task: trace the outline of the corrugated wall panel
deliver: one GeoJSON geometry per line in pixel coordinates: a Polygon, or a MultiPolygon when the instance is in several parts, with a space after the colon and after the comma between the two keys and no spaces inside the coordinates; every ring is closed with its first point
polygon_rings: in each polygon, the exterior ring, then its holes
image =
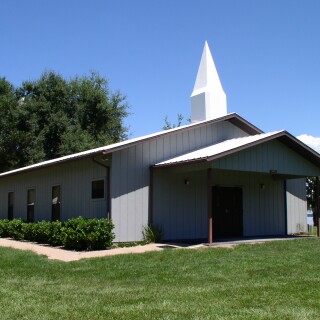
{"type": "Polygon", "coordinates": [[[200,172],[178,173],[167,172],[162,170],[155,170],[155,177],[154,202],[154,223],[160,227],[163,231],[164,239],[184,239],[205,238],[207,233],[206,184],[206,175],[204,171],[200,172]],[[186,179],[190,181],[189,185],[184,184],[186,179]]]}
{"type": "MultiPolygon", "coordinates": [[[[155,223],[163,228],[164,236],[165,240],[182,239],[206,238],[208,229],[207,208],[206,171],[183,172],[173,170],[161,169],[156,171],[156,179],[154,197],[154,203],[155,223]],[[186,186],[184,182],[186,178],[190,181],[190,185],[186,186]]],[[[212,178],[213,185],[242,187],[243,193],[243,202],[244,236],[255,236],[282,235],[286,234],[285,225],[284,195],[283,182],[282,180],[274,181],[268,174],[255,174],[232,171],[218,171],[214,170],[212,178]],[[266,188],[261,188],[262,183],[266,188]]]]}
{"type": "MultiPolygon", "coordinates": [[[[127,241],[140,240],[142,236],[142,228],[147,225],[148,221],[149,189],[149,167],[156,163],[192,150],[194,150],[218,141],[225,137],[233,137],[246,136],[247,134],[239,129],[231,129],[235,126],[229,123],[219,123],[208,126],[178,133],[168,136],[159,137],[156,139],[147,141],[141,144],[113,153],[112,180],[111,196],[112,198],[112,215],[115,225],[116,241],[127,241]]],[[[182,222],[182,226],[172,225],[170,233],[179,232],[177,233],[183,235],[185,228],[191,234],[194,227],[195,218],[191,212],[194,212],[195,203],[200,203],[203,196],[197,193],[191,193],[188,198],[193,199],[190,207],[185,204],[185,198],[179,198],[183,206],[188,214],[187,219],[182,222]]],[[[165,190],[161,188],[157,191],[161,197],[169,190],[172,190],[168,195],[169,202],[174,206],[169,210],[161,210],[161,214],[166,215],[170,213],[172,219],[178,220],[180,207],[173,211],[173,208],[178,205],[177,199],[172,199],[175,189],[175,183],[165,190]]],[[[158,203],[154,205],[155,212],[154,216],[160,214],[158,208],[163,208],[163,203],[158,203]]],[[[202,225],[203,221],[202,215],[196,222],[202,225]]],[[[204,189],[201,184],[199,191],[204,189]]]]}
{"type": "Polygon", "coordinates": [[[143,171],[143,146],[139,144],[136,148],[136,171],[135,178],[137,182],[137,184],[142,186],[142,188],[139,188],[135,197],[134,208],[134,213],[135,219],[133,229],[134,227],[134,235],[141,233],[141,231],[143,223],[143,214],[141,205],[143,202],[143,184],[144,178],[143,174],[138,173],[143,171]]]}
{"type": "Polygon", "coordinates": [[[244,236],[254,236],[258,235],[262,236],[273,235],[281,235],[285,234],[284,199],[283,180],[274,181],[268,174],[259,174],[230,171],[219,171],[213,170],[213,185],[230,186],[237,186],[242,188],[243,192],[243,202],[244,236]],[[265,188],[261,188],[261,184],[265,186],[265,188]]]}
{"type": "Polygon", "coordinates": [[[307,231],[307,213],[306,190],[306,179],[295,179],[291,180],[287,180],[287,203],[288,225],[288,234],[296,233],[302,231],[304,232],[307,231]]]}
{"type": "Polygon", "coordinates": [[[277,141],[271,141],[239,152],[214,161],[213,164],[213,168],[217,168],[230,170],[249,171],[255,171],[263,173],[268,173],[272,170],[276,170],[278,173],[304,176],[306,175],[313,176],[319,174],[319,169],[311,163],[306,161],[303,157],[299,155],[289,148],[277,141]]]}
{"type": "MultiPolygon", "coordinates": [[[[158,162],[213,143],[226,138],[246,136],[247,134],[229,123],[225,122],[192,129],[167,136],[159,137],[114,153],[110,157],[111,168],[110,172],[111,186],[111,214],[115,225],[116,241],[127,241],[140,240],[142,236],[142,228],[148,224],[149,186],[150,179],[149,166],[158,162]]],[[[13,191],[15,195],[14,213],[16,217],[26,218],[27,190],[31,188],[36,188],[35,220],[51,220],[51,188],[55,185],[61,185],[61,216],[62,220],[81,215],[89,218],[100,217],[106,217],[106,199],[98,200],[91,200],[91,181],[97,179],[106,179],[107,170],[90,159],[82,159],[37,170],[0,179],[0,217],[7,218],[7,197],[9,191],[13,191]]],[[[165,216],[173,214],[175,221],[179,220],[180,202],[186,215],[181,227],[173,224],[170,232],[182,235],[186,232],[200,237],[206,230],[206,204],[203,200],[206,194],[206,187],[202,183],[203,176],[196,173],[187,173],[195,183],[188,189],[187,196],[190,201],[190,206],[182,192],[178,198],[174,198],[176,182],[172,181],[169,198],[175,209],[167,211],[163,204],[158,204],[165,216]],[[197,213],[199,208],[205,215],[197,213]]],[[[167,190],[159,190],[160,195],[165,194],[167,190]]],[[[183,173],[181,179],[183,187],[183,173]]]]}
{"type": "Polygon", "coordinates": [[[14,209],[14,217],[26,219],[27,203],[27,190],[33,188],[36,190],[35,215],[35,220],[51,220],[51,198],[52,186],[61,185],[61,219],[64,220],[81,215],[88,218],[99,217],[106,217],[106,199],[98,200],[91,199],[91,181],[97,179],[106,179],[106,168],[96,164],[90,159],[85,159],[54,166],[9,177],[2,178],[0,184],[0,218],[7,218],[7,200],[8,192],[12,190],[15,194],[14,209]]]}

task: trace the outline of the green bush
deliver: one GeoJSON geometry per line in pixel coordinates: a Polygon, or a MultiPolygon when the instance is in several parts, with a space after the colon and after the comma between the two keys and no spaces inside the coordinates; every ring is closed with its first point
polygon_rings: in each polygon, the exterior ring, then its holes
{"type": "Polygon", "coordinates": [[[64,245],[67,249],[84,250],[99,250],[108,248],[112,246],[112,242],[114,238],[112,230],[114,226],[110,220],[102,219],[86,219],[79,217],[67,221],[62,228],[61,233],[61,237],[64,245]]]}
{"type": "Polygon", "coordinates": [[[155,243],[160,242],[162,234],[162,230],[159,227],[152,225],[144,227],[144,228],[142,232],[144,241],[145,241],[148,243],[155,243]]]}
{"type": "Polygon", "coordinates": [[[0,221],[0,237],[10,237],[17,240],[25,240],[57,246],[63,246],[68,249],[77,250],[96,250],[105,249],[111,247],[114,236],[112,231],[114,226],[110,220],[102,219],[86,219],[79,217],[80,218],[71,219],[64,223],[59,221],[49,222],[44,221],[33,223],[27,223],[20,219],[15,219],[11,221],[5,219],[0,221]]]}
{"type": "Polygon", "coordinates": [[[10,237],[16,240],[21,240],[25,239],[25,224],[22,219],[14,219],[8,222],[8,233],[10,237]]]}
{"type": "Polygon", "coordinates": [[[50,223],[50,236],[47,243],[53,246],[61,246],[63,245],[62,236],[61,238],[62,227],[63,223],[59,221],[55,221],[50,223]]]}
{"type": "Polygon", "coordinates": [[[48,244],[51,236],[51,222],[43,221],[41,221],[39,222],[26,224],[30,226],[30,239],[27,239],[36,242],[48,244]]]}
{"type": "Polygon", "coordinates": [[[37,242],[34,239],[34,231],[36,228],[35,223],[31,223],[23,222],[22,229],[23,239],[26,240],[30,241],[34,241],[37,242]]]}
{"type": "Polygon", "coordinates": [[[4,237],[9,237],[9,220],[7,219],[2,219],[4,220],[0,220],[0,237],[6,238],[4,237]]]}

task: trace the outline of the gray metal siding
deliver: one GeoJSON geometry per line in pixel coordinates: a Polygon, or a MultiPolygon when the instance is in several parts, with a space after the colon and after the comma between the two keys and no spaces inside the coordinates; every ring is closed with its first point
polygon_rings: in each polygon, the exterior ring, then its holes
{"type": "MultiPolygon", "coordinates": [[[[154,223],[162,228],[164,239],[168,240],[173,239],[196,239],[207,238],[208,233],[207,202],[207,184],[206,171],[182,172],[178,170],[158,169],[156,172],[154,195],[154,223]],[[190,179],[190,186],[185,185],[185,179],[190,179]]],[[[273,180],[271,176],[267,174],[258,174],[232,171],[218,170],[213,170],[212,179],[212,186],[234,186],[241,187],[243,191],[243,236],[257,236],[282,235],[286,234],[285,225],[284,185],[282,180],[273,180]],[[264,184],[264,188],[260,187],[264,184]]]]}
{"type": "Polygon", "coordinates": [[[213,185],[230,186],[238,186],[242,188],[243,192],[243,236],[250,236],[284,235],[286,233],[285,226],[285,212],[283,180],[273,180],[271,176],[266,174],[260,174],[240,172],[226,171],[223,170],[219,171],[213,170],[213,185]],[[265,188],[261,188],[263,184],[265,188]]]}
{"type": "Polygon", "coordinates": [[[307,213],[306,190],[306,179],[294,179],[292,180],[287,180],[287,203],[288,225],[288,234],[296,233],[302,231],[307,231],[307,213]]]}
{"type": "Polygon", "coordinates": [[[174,239],[196,239],[205,238],[207,234],[207,202],[206,171],[182,173],[175,173],[165,170],[155,170],[154,209],[153,213],[154,219],[154,224],[161,228],[163,232],[163,238],[167,240],[174,239]],[[189,185],[184,184],[186,179],[190,181],[189,185]]]}
{"type": "Polygon", "coordinates": [[[227,171],[219,171],[213,170],[213,185],[230,186],[237,186],[242,188],[243,192],[243,236],[254,236],[281,235],[285,234],[285,227],[284,194],[283,181],[281,180],[274,181],[270,175],[262,174],[227,171]],[[263,184],[265,188],[261,188],[263,184]]]}
{"type": "Polygon", "coordinates": [[[319,168],[307,161],[301,156],[280,142],[278,141],[271,141],[236,153],[217,160],[213,161],[213,167],[215,168],[235,170],[243,171],[260,172],[268,173],[272,170],[277,170],[278,173],[302,176],[314,176],[320,174],[319,168]]]}
{"type": "MultiPolygon", "coordinates": [[[[113,153],[113,160],[111,170],[111,181],[112,217],[115,227],[116,241],[134,241],[142,239],[142,230],[148,223],[148,219],[150,166],[156,163],[211,144],[219,142],[225,139],[235,138],[249,135],[229,122],[221,122],[198,128],[193,128],[187,131],[179,132],[174,133],[151,140],[142,143],[113,153]]],[[[185,220],[186,228],[190,228],[186,220],[185,220]]],[[[154,208],[159,204],[154,204],[154,208]]]]}
{"type": "Polygon", "coordinates": [[[106,180],[106,168],[96,164],[90,159],[83,159],[49,167],[8,177],[4,177],[0,179],[0,218],[7,218],[7,199],[9,190],[14,192],[14,217],[26,219],[27,205],[27,190],[33,188],[36,190],[35,212],[35,220],[51,220],[51,198],[52,186],[61,185],[61,219],[65,220],[73,217],[82,216],[89,218],[99,218],[106,217],[106,187],[105,190],[105,199],[91,199],[91,180],[102,179],[106,180]]]}

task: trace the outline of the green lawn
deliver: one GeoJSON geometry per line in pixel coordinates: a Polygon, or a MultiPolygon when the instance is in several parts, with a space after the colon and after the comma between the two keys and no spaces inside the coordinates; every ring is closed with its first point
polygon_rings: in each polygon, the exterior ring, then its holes
{"type": "Polygon", "coordinates": [[[65,263],[47,260],[32,253],[0,248],[0,319],[132,319],[320,319],[320,239],[302,239],[253,245],[244,245],[231,249],[173,250],[134,255],[127,255],[85,260],[71,263],[65,263]]]}

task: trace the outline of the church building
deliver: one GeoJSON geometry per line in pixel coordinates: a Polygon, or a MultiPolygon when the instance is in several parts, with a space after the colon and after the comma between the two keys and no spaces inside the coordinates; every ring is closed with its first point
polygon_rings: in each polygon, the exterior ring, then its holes
{"type": "Polygon", "coordinates": [[[116,242],[142,240],[142,229],[149,224],[161,228],[163,240],[198,240],[209,242],[227,238],[281,236],[307,230],[305,177],[320,176],[320,155],[286,131],[264,132],[237,114],[227,112],[227,100],[207,43],[203,52],[191,100],[191,124],[106,146],[39,163],[0,174],[0,218],[21,218],[29,221],[52,220],[58,219],[64,221],[70,218],[81,216],[88,218],[111,218],[115,226],[116,242]]]}

